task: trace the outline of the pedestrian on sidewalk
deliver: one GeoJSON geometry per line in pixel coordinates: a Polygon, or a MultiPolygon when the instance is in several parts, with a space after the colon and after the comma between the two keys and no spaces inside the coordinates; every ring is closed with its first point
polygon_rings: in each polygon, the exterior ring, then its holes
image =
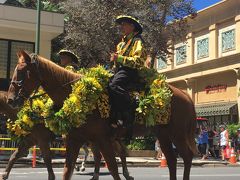
{"type": "Polygon", "coordinates": [[[159,140],[157,139],[155,142],[155,148],[156,154],[155,159],[157,160],[162,158],[162,153],[159,140]]]}
{"type": "Polygon", "coordinates": [[[208,141],[207,154],[208,157],[210,151],[211,156],[214,158],[216,158],[216,155],[214,151],[214,146],[213,141],[214,137],[216,134],[216,132],[211,128],[213,127],[208,127],[208,141]]]}
{"type": "Polygon", "coordinates": [[[208,134],[207,130],[205,126],[201,125],[200,127],[200,131],[198,137],[198,148],[201,155],[201,160],[203,160],[207,159],[207,153],[206,155],[208,140],[208,134]]]}
{"type": "Polygon", "coordinates": [[[224,125],[220,125],[219,128],[220,126],[220,132],[221,130],[220,137],[220,143],[221,151],[222,161],[226,160],[225,159],[225,153],[226,149],[228,146],[229,141],[228,132],[224,125]]]}

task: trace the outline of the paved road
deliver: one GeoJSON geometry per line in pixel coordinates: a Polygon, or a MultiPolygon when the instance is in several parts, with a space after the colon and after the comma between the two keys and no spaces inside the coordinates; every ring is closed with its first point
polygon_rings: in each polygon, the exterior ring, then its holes
{"type": "MultiPolygon", "coordinates": [[[[192,169],[191,180],[240,180],[240,167],[228,167],[208,168],[204,168],[196,167],[192,169]]],[[[164,180],[168,180],[168,168],[129,168],[132,176],[134,176],[135,180],[158,180],[156,179],[164,180]]],[[[47,180],[47,173],[46,169],[42,168],[38,168],[34,169],[30,168],[14,168],[8,180],[47,180]]],[[[89,167],[83,175],[75,171],[72,180],[89,180],[92,174],[93,169],[89,167]]],[[[102,168],[102,171],[100,179],[103,180],[112,180],[112,178],[109,174],[106,168],[102,168]]],[[[56,174],[57,180],[60,180],[62,176],[62,168],[57,168],[53,170],[56,174]]],[[[183,168],[178,168],[178,179],[182,179],[183,168]]],[[[4,169],[0,169],[1,173],[4,169]]],[[[122,176],[121,174],[122,179],[124,179],[122,176]]]]}

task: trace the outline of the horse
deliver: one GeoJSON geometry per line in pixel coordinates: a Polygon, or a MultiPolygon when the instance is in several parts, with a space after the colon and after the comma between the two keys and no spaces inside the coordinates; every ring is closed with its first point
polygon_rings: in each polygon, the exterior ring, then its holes
{"type": "MultiPolygon", "coordinates": [[[[44,161],[47,167],[48,175],[48,180],[55,180],[55,176],[52,168],[51,161],[51,154],[49,144],[55,137],[53,133],[47,128],[42,124],[38,124],[33,127],[33,128],[31,132],[27,135],[18,143],[18,147],[11,156],[5,169],[3,173],[0,178],[0,179],[4,180],[8,179],[11,170],[15,162],[27,152],[29,148],[35,145],[39,145],[41,152],[42,152],[44,161]]],[[[1,90],[0,95],[0,112],[6,115],[12,120],[16,120],[17,118],[17,109],[13,109],[12,107],[7,104],[7,92],[1,90]]]]}
{"type": "MultiPolygon", "coordinates": [[[[35,145],[39,145],[41,151],[43,155],[45,164],[46,164],[48,172],[48,180],[54,180],[55,178],[51,163],[51,154],[50,150],[49,143],[55,139],[55,135],[47,128],[42,124],[35,125],[30,133],[22,139],[18,145],[18,149],[12,154],[6,167],[3,173],[0,178],[4,180],[8,179],[10,172],[14,164],[19,158],[23,157],[26,152],[27,152],[29,148],[35,145]]],[[[7,104],[7,92],[3,91],[0,91],[0,112],[6,115],[13,120],[17,119],[17,113],[18,111],[7,104]]],[[[120,155],[122,161],[123,171],[123,176],[128,180],[134,179],[129,175],[126,163],[126,151],[123,144],[119,141],[113,140],[112,143],[114,147],[115,152],[120,155]]],[[[102,157],[97,147],[93,144],[91,147],[96,163],[94,172],[92,180],[96,180],[99,178],[100,162],[102,157]]],[[[82,171],[86,170],[84,166],[87,159],[88,154],[88,150],[86,145],[82,147],[86,153],[83,161],[80,168],[78,167],[76,168],[82,171]]]]}
{"type": "MultiPolygon", "coordinates": [[[[194,134],[196,126],[196,115],[194,105],[190,97],[182,91],[170,85],[169,86],[172,92],[170,122],[166,125],[155,125],[154,127],[148,128],[141,126],[135,126],[133,132],[143,134],[150,130],[153,131],[160,142],[161,148],[166,157],[168,165],[170,177],[170,180],[176,180],[176,165],[177,161],[173,150],[172,143],[175,145],[184,161],[184,172],[183,179],[188,180],[190,176],[190,170],[191,168],[193,155],[197,152],[194,138],[194,134]]],[[[81,78],[81,75],[69,72],[60,67],[48,60],[39,56],[33,56],[32,58],[24,51],[20,51],[18,54],[18,63],[15,69],[10,87],[8,93],[8,103],[13,106],[17,106],[21,104],[23,98],[28,98],[31,93],[32,93],[40,84],[53,100],[55,104],[62,106],[64,100],[71,92],[71,87],[68,83],[81,78]]],[[[67,152],[63,178],[64,180],[72,178],[71,177],[74,165],[80,145],[86,140],[92,141],[99,145],[99,147],[108,165],[110,172],[114,179],[120,179],[109,136],[111,128],[105,120],[101,119],[98,111],[94,110],[88,118],[87,122],[80,128],[72,128],[69,132],[67,138],[67,152]]]]}

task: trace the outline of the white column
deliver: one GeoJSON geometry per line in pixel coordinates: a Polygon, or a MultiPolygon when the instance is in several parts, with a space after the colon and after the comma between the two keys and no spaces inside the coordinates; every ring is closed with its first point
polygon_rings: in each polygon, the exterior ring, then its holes
{"type": "Polygon", "coordinates": [[[187,38],[187,63],[190,64],[194,64],[194,44],[193,33],[188,33],[187,38]]]}
{"type": "Polygon", "coordinates": [[[236,40],[236,49],[237,53],[240,53],[240,42],[239,44],[240,40],[240,15],[237,15],[235,18],[236,27],[235,30],[236,36],[235,34],[236,40]]]}

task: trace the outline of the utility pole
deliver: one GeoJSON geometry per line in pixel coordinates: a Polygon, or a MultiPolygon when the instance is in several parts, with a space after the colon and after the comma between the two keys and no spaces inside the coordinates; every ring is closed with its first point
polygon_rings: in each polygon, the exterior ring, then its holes
{"type": "Polygon", "coordinates": [[[38,0],[37,3],[37,20],[36,29],[35,44],[35,54],[39,54],[40,38],[40,32],[41,16],[41,0],[38,0]]]}

